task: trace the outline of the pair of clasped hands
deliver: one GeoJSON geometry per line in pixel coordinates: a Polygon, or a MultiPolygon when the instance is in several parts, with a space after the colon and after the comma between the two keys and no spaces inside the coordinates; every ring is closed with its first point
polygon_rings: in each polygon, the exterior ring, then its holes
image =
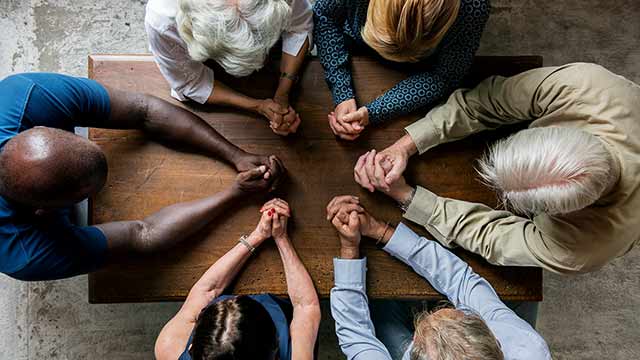
{"type": "Polygon", "coordinates": [[[269,121],[269,125],[273,132],[278,135],[285,136],[296,132],[301,122],[300,116],[289,104],[288,99],[275,97],[274,99],[268,99],[260,100],[260,104],[257,111],[269,121]]]}
{"type": "Polygon", "coordinates": [[[327,115],[330,127],[335,135],[345,140],[354,140],[359,137],[363,130],[369,123],[369,116],[368,109],[364,106],[358,108],[355,99],[349,99],[337,105],[334,111],[327,115]]]}

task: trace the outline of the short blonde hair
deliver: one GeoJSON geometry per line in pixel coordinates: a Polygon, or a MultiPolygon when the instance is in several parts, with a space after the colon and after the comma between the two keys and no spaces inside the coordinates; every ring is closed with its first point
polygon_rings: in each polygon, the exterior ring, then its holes
{"type": "Polygon", "coordinates": [[[179,0],[176,20],[180,37],[186,42],[190,57],[194,60],[203,62],[209,59],[216,61],[228,73],[237,77],[246,76],[262,68],[270,50],[280,38],[282,32],[289,26],[292,9],[286,0],[179,0]]]}
{"type": "Polygon", "coordinates": [[[476,314],[464,312],[461,318],[440,317],[436,320],[432,316],[434,312],[424,311],[416,317],[414,341],[410,354],[410,360],[504,360],[504,355],[497,340],[482,318],[476,314]]]}
{"type": "Polygon", "coordinates": [[[582,209],[595,203],[604,193],[616,175],[613,171],[614,159],[601,140],[594,135],[578,129],[561,127],[544,127],[523,130],[492,145],[488,151],[479,162],[479,172],[483,180],[497,191],[504,206],[515,213],[526,215],[549,214],[565,214],[582,209]]]}
{"type": "Polygon", "coordinates": [[[370,0],[366,22],[362,32],[362,38],[366,43],[383,57],[389,60],[400,62],[418,62],[435,49],[456,19],[460,8],[460,0],[370,0]]]}

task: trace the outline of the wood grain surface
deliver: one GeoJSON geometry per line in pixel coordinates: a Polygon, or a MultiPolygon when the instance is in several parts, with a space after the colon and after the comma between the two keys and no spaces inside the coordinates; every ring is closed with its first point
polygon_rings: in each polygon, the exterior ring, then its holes
{"type": "MultiPolygon", "coordinates": [[[[381,150],[403,135],[403,127],[425,115],[426,110],[395,120],[384,126],[369,129],[355,142],[336,140],[328,125],[326,115],[333,107],[320,63],[314,59],[306,65],[292,105],[301,114],[302,124],[296,135],[285,138],[273,134],[264,120],[255,115],[220,107],[178,103],[169,97],[169,88],[149,55],[96,55],[89,58],[89,76],[109,87],[152,94],[194,111],[234,143],[250,152],[279,155],[288,168],[289,178],[276,194],[289,202],[293,210],[290,232],[294,245],[312,277],[321,297],[327,297],[333,284],[333,258],[340,252],[336,232],[325,219],[325,206],[334,195],[356,194],[375,217],[396,223],[401,220],[401,212],[390,199],[378,193],[369,194],[353,181],[353,167],[359,155],[373,148],[381,150]]],[[[237,173],[223,162],[179,149],[172,149],[148,140],[140,132],[98,129],[90,129],[89,135],[106,153],[109,166],[109,177],[106,187],[94,198],[90,199],[90,220],[93,224],[122,220],[140,219],[170,204],[205,197],[229,186],[237,173]]],[[[89,276],[89,301],[95,303],[183,300],[190,288],[206,269],[236,243],[239,237],[252,231],[259,218],[258,210],[265,198],[255,197],[237,205],[196,235],[171,251],[150,256],[125,259],[89,276]]],[[[410,183],[424,186],[442,196],[496,205],[495,194],[480,183],[473,169],[476,160],[489,143],[514,131],[514,127],[481,134],[433,149],[424,155],[412,158],[406,174],[410,183]]],[[[442,298],[428,284],[408,267],[374,246],[372,241],[363,240],[363,252],[368,258],[368,293],[373,298],[442,298]]],[[[492,266],[479,257],[463,251],[455,251],[489,281],[504,300],[542,300],[542,273],[540,269],[492,266]]],[[[249,262],[229,291],[238,294],[270,292],[279,295],[286,295],[285,279],[281,262],[274,243],[267,241],[249,262]]],[[[354,79],[360,105],[377,97],[408,74],[382,66],[372,59],[358,57],[353,59],[354,79]]],[[[543,65],[541,56],[521,57],[478,57],[465,85],[472,86],[489,75],[511,75],[543,65]]],[[[277,64],[270,64],[263,71],[243,79],[225,79],[229,85],[253,96],[264,98],[272,96],[277,83],[277,64]]],[[[412,225],[418,232],[428,236],[425,230],[412,225]]]]}

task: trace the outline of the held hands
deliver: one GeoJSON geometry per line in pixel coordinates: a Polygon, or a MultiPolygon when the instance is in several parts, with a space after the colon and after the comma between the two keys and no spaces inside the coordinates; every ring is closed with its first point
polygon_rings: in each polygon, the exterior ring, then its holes
{"type": "Polygon", "coordinates": [[[289,102],[276,99],[264,99],[259,101],[258,112],[267,119],[272,130],[277,134],[283,136],[287,136],[288,134],[295,133],[301,122],[299,115],[296,112],[288,103],[289,102]]]}
{"type": "Polygon", "coordinates": [[[327,218],[334,226],[338,232],[341,243],[341,257],[346,258],[359,258],[359,246],[362,235],[376,239],[380,238],[386,226],[372,216],[361,206],[357,197],[348,195],[334,197],[327,206],[327,218]]]}
{"type": "Polygon", "coordinates": [[[237,167],[241,172],[237,175],[236,180],[232,188],[236,191],[244,195],[262,192],[273,191],[280,183],[286,175],[286,169],[279,158],[273,155],[268,157],[248,154],[246,159],[238,163],[237,167]],[[243,171],[246,168],[250,169],[243,171]]]}
{"type": "Polygon", "coordinates": [[[282,239],[287,237],[287,220],[291,215],[288,204],[282,200],[278,199],[273,199],[264,204],[260,211],[262,215],[256,228],[249,237],[249,238],[253,240],[252,246],[256,247],[266,240],[272,237],[275,239],[282,239]]]}
{"type": "Polygon", "coordinates": [[[339,104],[334,111],[328,115],[329,124],[334,134],[345,140],[355,140],[369,123],[368,116],[368,109],[363,106],[358,109],[355,99],[349,99],[339,104]]]}
{"type": "MultiPolygon", "coordinates": [[[[261,223],[265,216],[269,219],[268,223],[265,223],[264,234],[269,235],[266,237],[273,237],[276,241],[288,239],[287,228],[288,220],[291,216],[291,211],[288,203],[281,199],[275,198],[264,204],[260,211],[262,214],[261,223]],[[267,234],[266,230],[270,231],[267,234]],[[270,229],[269,227],[265,225],[270,225],[270,229]]],[[[260,227],[259,223],[258,227],[260,227]]]]}

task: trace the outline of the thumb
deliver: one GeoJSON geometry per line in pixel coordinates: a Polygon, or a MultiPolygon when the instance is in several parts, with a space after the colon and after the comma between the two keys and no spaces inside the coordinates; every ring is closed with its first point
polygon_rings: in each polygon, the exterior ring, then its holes
{"type": "Polygon", "coordinates": [[[249,179],[254,179],[259,177],[263,177],[263,176],[267,169],[266,166],[263,165],[258,167],[247,171],[248,175],[249,175],[249,179]]]}
{"type": "Polygon", "coordinates": [[[356,211],[352,211],[349,215],[349,219],[348,224],[350,231],[357,232],[359,231],[360,225],[358,214],[356,211]]]}

